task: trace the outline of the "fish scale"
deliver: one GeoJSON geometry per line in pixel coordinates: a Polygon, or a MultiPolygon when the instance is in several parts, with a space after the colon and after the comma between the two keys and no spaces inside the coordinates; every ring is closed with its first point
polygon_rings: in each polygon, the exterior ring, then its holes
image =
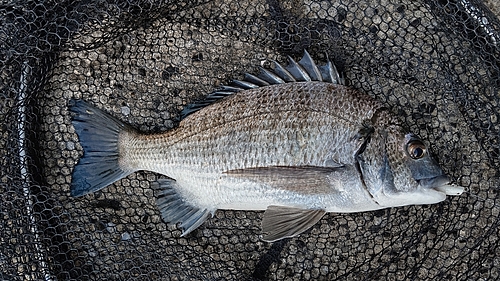
{"type": "MultiPolygon", "coordinates": [[[[358,126],[349,126],[349,122],[334,116],[330,116],[314,111],[298,110],[294,111],[279,111],[274,113],[262,113],[258,116],[251,116],[211,127],[202,123],[200,127],[208,128],[188,137],[182,132],[178,132],[183,139],[172,144],[170,138],[157,135],[158,138],[165,141],[150,141],[155,136],[145,136],[143,141],[125,149],[128,154],[134,154],[134,159],[139,162],[132,166],[169,175],[173,174],[170,170],[180,167],[183,163],[196,164],[190,161],[199,158],[198,166],[207,161],[212,163],[220,161],[227,163],[225,167],[210,166],[213,172],[219,173],[226,170],[243,168],[242,160],[249,156],[251,161],[248,167],[275,165],[320,165],[324,160],[325,153],[331,151],[330,157],[341,163],[350,163],[354,162],[353,155],[360,145],[351,141],[358,130],[358,126]],[[299,156],[293,153],[300,148],[296,137],[298,132],[308,136],[307,147],[299,156]],[[278,148],[278,157],[267,157],[266,155],[272,148],[278,148]],[[232,161],[228,161],[229,154],[234,155],[241,155],[232,161]],[[322,152],[322,157],[312,155],[315,151],[322,152]]],[[[203,123],[211,123],[207,117],[203,123]]],[[[181,125],[178,130],[185,128],[181,125]]],[[[249,105],[248,110],[253,110],[249,105]]],[[[188,126],[187,131],[192,130],[188,126]]],[[[130,160],[125,162],[134,163],[130,160]]],[[[333,92],[331,96],[335,97],[333,92]]]]}
{"type": "Polygon", "coordinates": [[[73,170],[72,195],[79,196],[98,190],[135,171],[146,170],[166,175],[171,179],[161,179],[155,185],[158,195],[157,201],[162,217],[166,222],[180,225],[185,235],[197,228],[218,209],[265,210],[262,224],[264,241],[272,241],[297,235],[309,228],[327,212],[359,212],[406,205],[439,203],[449,195],[459,195],[463,189],[448,184],[449,180],[429,154],[424,144],[418,137],[404,129],[399,121],[378,101],[342,84],[343,80],[331,63],[318,67],[307,52],[298,63],[291,58],[287,67],[275,63],[275,71],[262,69],[259,75],[246,74],[244,81],[236,81],[209,95],[206,100],[188,106],[182,113],[183,119],[177,128],[160,134],[142,134],[114,117],[82,101],[72,101],[73,123],[85,153],[73,170]]]}

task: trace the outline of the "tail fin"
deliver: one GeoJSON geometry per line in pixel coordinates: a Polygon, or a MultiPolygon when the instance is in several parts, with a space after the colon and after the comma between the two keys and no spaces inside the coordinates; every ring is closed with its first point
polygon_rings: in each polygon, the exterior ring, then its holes
{"type": "Polygon", "coordinates": [[[75,167],[73,173],[71,187],[71,195],[77,197],[99,190],[128,175],[134,171],[121,168],[119,164],[119,138],[121,133],[127,131],[134,131],[131,127],[122,122],[116,118],[100,110],[81,100],[71,100],[69,109],[72,114],[72,123],[79,138],[84,154],[75,167]]]}

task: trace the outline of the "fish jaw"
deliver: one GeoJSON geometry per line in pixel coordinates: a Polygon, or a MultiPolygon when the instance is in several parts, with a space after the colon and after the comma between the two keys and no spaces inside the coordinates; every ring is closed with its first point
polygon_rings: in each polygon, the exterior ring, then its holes
{"type": "Polygon", "coordinates": [[[378,194],[374,195],[374,199],[381,205],[389,207],[395,207],[409,205],[416,205],[435,204],[444,201],[448,195],[452,196],[461,195],[465,189],[461,186],[450,184],[449,178],[445,175],[441,175],[436,177],[418,180],[418,187],[412,191],[408,192],[385,192],[383,191],[378,194]]]}
{"type": "Polygon", "coordinates": [[[446,194],[447,195],[456,196],[461,195],[464,191],[464,187],[453,184],[447,184],[434,188],[438,191],[446,194]]]}
{"type": "Polygon", "coordinates": [[[435,204],[444,201],[446,198],[446,193],[433,189],[417,188],[410,192],[399,192],[388,194],[382,192],[373,196],[375,201],[380,205],[386,208],[393,207],[398,207],[410,205],[418,205],[435,204]]]}
{"type": "Polygon", "coordinates": [[[428,189],[432,189],[439,192],[446,194],[444,195],[449,195],[453,196],[460,195],[463,193],[464,189],[463,187],[457,185],[451,184],[450,183],[449,177],[445,175],[441,175],[441,176],[434,177],[432,178],[419,180],[419,184],[421,188],[428,189]]]}

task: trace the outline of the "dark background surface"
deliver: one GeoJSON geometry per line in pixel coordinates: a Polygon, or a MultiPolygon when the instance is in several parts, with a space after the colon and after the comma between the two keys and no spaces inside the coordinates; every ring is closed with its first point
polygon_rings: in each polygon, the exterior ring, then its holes
{"type": "Polygon", "coordinates": [[[499,278],[499,140],[499,27],[497,18],[476,1],[243,1],[173,1],[169,2],[127,1],[47,1],[42,4],[35,1],[0,2],[0,165],[0,280],[151,280],[335,280],[483,280],[499,278]],[[428,141],[435,157],[455,182],[465,187],[468,192],[435,205],[411,206],[357,214],[328,214],[309,231],[295,238],[268,244],[259,240],[261,212],[221,211],[188,236],[180,238],[180,229],[166,226],[160,219],[151,185],[159,176],[148,172],[138,172],[94,194],[79,198],[69,197],[71,172],[82,151],[70,122],[67,106],[70,98],[82,98],[146,132],[160,132],[175,127],[181,110],[188,103],[202,98],[219,86],[271,60],[286,62],[286,54],[299,59],[306,48],[317,62],[324,62],[327,54],[344,73],[349,84],[383,102],[412,130],[428,141]]]}

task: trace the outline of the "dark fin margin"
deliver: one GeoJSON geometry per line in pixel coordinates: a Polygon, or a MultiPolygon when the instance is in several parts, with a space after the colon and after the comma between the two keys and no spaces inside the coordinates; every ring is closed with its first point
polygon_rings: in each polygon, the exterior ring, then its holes
{"type": "Polygon", "coordinates": [[[134,171],[126,170],[122,169],[119,164],[119,157],[118,145],[120,133],[124,131],[134,132],[132,128],[116,118],[89,104],[81,100],[71,100],[69,109],[72,116],[72,123],[79,138],[80,143],[84,151],[83,155],[73,170],[71,186],[71,195],[76,197],[85,195],[99,190],[128,175],[134,171]]]}

